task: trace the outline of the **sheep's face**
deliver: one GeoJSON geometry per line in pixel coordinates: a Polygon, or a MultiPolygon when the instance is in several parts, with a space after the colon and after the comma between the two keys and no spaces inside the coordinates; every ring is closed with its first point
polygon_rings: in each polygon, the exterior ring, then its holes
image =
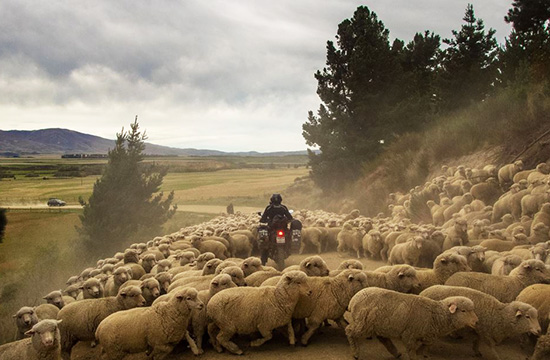
{"type": "Polygon", "coordinates": [[[529,279],[531,283],[550,283],[550,273],[543,262],[535,259],[531,259],[524,261],[510,273],[510,276],[516,276],[525,278],[529,279]]]}
{"type": "Polygon", "coordinates": [[[277,284],[277,287],[285,287],[290,290],[294,289],[298,291],[302,296],[310,296],[312,292],[309,285],[307,281],[307,275],[303,271],[295,270],[284,274],[283,275],[277,284]]]}
{"type": "Polygon", "coordinates": [[[204,307],[204,305],[201,300],[197,297],[198,293],[196,289],[192,288],[185,288],[175,294],[173,298],[176,303],[180,304],[189,310],[197,309],[200,310],[204,307]]]}
{"type": "Polygon", "coordinates": [[[457,272],[464,271],[469,271],[471,270],[467,263],[466,257],[460,255],[454,254],[449,255],[442,255],[438,256],[434,262],[434,270],[442,270],[448,274],[453,274],[457,272]]]}
{"type": "Polygon", "coordinates": [[[241,269],[242,269],[245,276],[247,276],[253,273],[262,269],[261,260],[257,258],[253,257],[244,260],[241,265],[241,269]]]}
{"type": "Polygon", "coordinates": [[[535,246],[531,248],[531,253],[534,259],[539,260],[544,262],[546,259],[549,251],[542,246],[535,246]]]}
{"type": "Polygon", "coordinates": [[[528,304],[517,301],[513,301],[515,302],[510,303],[511,311],[515,312],[515,316],[513,326],[519,334],[530,333],[537,336],[541,334],[541,329],[540,325],[538,321],[538,313],[535,308],[528,304]]]}
{"type": "Polygon", "coordinates": [[[99,280],[94,278],[91,278],[84,283],[82,287],[82,290],[88,293],[90,299],[91,298],[97,298],[102,297],[103,290],[101,284],[99,280]]]}
{"type": "Polygon", "coordinates": [[[341,263],[338,268],[338,270],[353,269],[361,270],[364,268],[363,267],[362,263],[357,260],[356,260],[350,259],[352,260],[346,260],[341,263]]]}
{"type": "Polygon", "coordinates": [[[412,267],[407,265],[402,265],[394,268],[388,273],[388,277],[393,278],[397,286],[396,287],[397,291],[404,293],[416,293],[420,288],[420,282],[416,274],[416,270],[412,267]]]}
{"type": "Polygon", "coordinates": [[[210,290],[212,294],[216,293],[220,291],[228,288],[237,287],[237,286],[232,280],[231,276],[227,274],[220,274],[213,278],[210,284],[210,290]]]}
{"type": "Polygon", "coordinates": [[[120,285],[131,279],[131,272],[129,269],[120,267],[122,268],[120,268],[116,269],[113,274],[114,280],[114,282],[118,285],[120,285]]]}
{"type": "Polygon", "coordinates": [[[160,286],[159,282],[155,279],[151,278],[146,280],[141,284],[141,287],[143,294],[149,293],[152,298],[157,298],[160,294],[160,286]]]}
{"type": "Polygon", "coordinates": [[[162,273],[160,273],[155,276],[155,278],[159,283],[161,291],[161,294],[165,294],[167,293],[173,277],[173,275],[166,272],[162,273]]]}
{"type": "Polygon", "coordinates": [[[367,278],[366,274],[359,270],[354,269],[350,269],[344,271],[338,275],[347,278],[348,283],[353,293],[356,293],[364,288],[368,286],[367,278]]]}
{"type": "Polygon", "coordinates": [[[78,276],[73,276],[69,278],[66,283],[67,286],[70,286],[77,283],[78,281],[78,276]]]}
{"type": "Polygon", "coordinates": [[[453,322],[458,325],[458,328],[463,327],[468,327],[475,328],[478,318],[474,311],[474,303],[469,299],[465,297],[458,296],[454,297],[450,297],[441,301],[448,307],[453,322]]]}
{"type": "Polygon", "coordinates": [[[47,295],[42,299],[44,299],[50,304],[54,305],[60,309],[65,305],[62,295],[62,291],[53,291],[47,295]]]}
{"type": "Polygon", "coordinates": [[[313,256],[305,259],[301,262],[300,266],[300,270],[304,272],[309,276],[329,276],[329,270],[327,265],[325,261],[321,257],[317,256],[313,256]]]}
{"type": "Polygon", "coordinates": [[[32,340],[33,344],[38,345],[39,342],[43,348],[54,348],[60,346],[60,334],[58,328],[58,324],[63,320],[56,320],[46,319],[48,320],[43,320],[33,326],[30,330],[24,334],[28,336],[32,336],[32,340]]]}
{"type": "Polygon", "coordinates": [[[146,301],[142,294],[142,290],[137,286],[128,286],[128,287],[120,289],[117,296],[122,303],[124,309],[129,309],[137,307],[145,306],[146,301]]]}
{"type": "Polygon", "coordinates": [[[20,328],[23,330],[27,330],[31,328],[32,326],[38,322],[38,320],[35,313],[33,308],[31,307],[23,307],[12,317],[15,319],[18,326],[20,328]]]}

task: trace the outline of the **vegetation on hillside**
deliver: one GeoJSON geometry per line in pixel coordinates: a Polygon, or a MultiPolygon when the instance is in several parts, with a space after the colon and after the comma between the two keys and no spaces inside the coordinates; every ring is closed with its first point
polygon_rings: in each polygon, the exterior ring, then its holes
{"type": "MultiPolygon", "coordinates": [[[[515,0],[505,18],[514,28],[503,47],[497,46],[494,29],[485,30],[482,19],[476,18],[473,6],[467,5],[461,28],[452,32],[453,38],[442,40],[447,46],[442,50],[439,36],[430,32],[419,33],[406,45],[399,39],[389,43],[389,32],[375,14],[366,7],[359,7],[352,18],[344,21],[339,25],[336,44],[330,41],[327,45],[327,66],[315,75],[318,82],[317,92],[322,102],[317,114],[310,112],[302,132],[308,145],[320,147],[321,154],[310,153],[311,177],[325,194],[335,200],[327,202],[342,206],[342,200],[352,193],[354,207],[362,207],[366,214],[375,214],[384,209],[384,199],[379,199],[381,193],[404,191],[424,182],[428,174],[434,171],[434,165],[476,152],[497,149],[490,159],[497,164],[511,160],[528,146],[530,152],[546,143],[529,145],[549,128],[550,92],[550,8],[547,3],[515,0]]],[[[533,155],[532,161],[547,160],[533,155]]]]}

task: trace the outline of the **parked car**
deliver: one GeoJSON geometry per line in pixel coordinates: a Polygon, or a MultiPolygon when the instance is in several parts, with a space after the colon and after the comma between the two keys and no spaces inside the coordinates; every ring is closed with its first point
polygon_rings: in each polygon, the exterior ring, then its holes
{"type": "Polygon", "coordinates": [[[65,206],[66,204],[66,202],[62,200],[55,198],[50,198],[47,203],[47,205],[51,207],[52,206],[65,206]]]}

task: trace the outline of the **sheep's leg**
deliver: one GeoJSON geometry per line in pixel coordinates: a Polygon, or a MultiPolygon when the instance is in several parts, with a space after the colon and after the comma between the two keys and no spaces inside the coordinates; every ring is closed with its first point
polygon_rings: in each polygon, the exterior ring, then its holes
{"type": "Polygon", "coordinates": [[[318,254],[321,254],[322,250],[322,245],[320,241],[319,241],[317,245],[318,254]]]}
{"type": "Polygon", "coordinates": [[[232,332],[226,332],[222,329],[220,329],[220,331],[216,338],[219,343],[228,350],[233,353],[238,355],[242,355],[243,351],[234,343],[230,341],[230,340],[234,333],[232,332]]]}
{"type": "Polygon", "coordinates": [[[361,339],[361,336],[356,334],[349,328],[347,329],[346,330],[346,335],[352,351],[353,355],[355,359],[359,359],[359,343],[361,339]]]}
{"type": "MultiPolygon", "coordinates": [[[[251,342],[249,346],[256,347],[260,346],[272,338],[272,333],[271,329],[264,329],[260,328],[258,329],[262,336],[262,338],[257,339],[251,342]]],[[[292,336],[294,336],[294,332],[292,329],[292,336]]],[[[290,334],[289,332],[289,336],[290,338],[290,334]]]]}
{"type": "Polygon", "coordinates": [[[304,334],[301,339],[301,343],[305,346],[308,342],[310,338],[313,334],[320,326],[323,323],[309,319],[308,324],[308,328],[306,332],[304,334]]]}
{"type": "Polygon", "coordinates": [[[220,344],[217,340],[218,330],[217,326],[213,323],[209,323],[207,329],[210,341],[215,350],[220,354],[223,350],[220,344]]]}
{"type": "MultiPolygon", "coordinates": [[[[402,356],[401,355],[391,340],[391,339],[379,336],[377,336],[378,339],[389,352],[396,358],[400,358],[402,356]]],[[[414,351],[414,357],[411,357],[411,359],[415,359],[416,357],[416,351],[414,351]]]]}
{"type": "Polygon", "coordinates": [[[301,244],[300,245],[299,253],[300,255],[304,252],[305,248],[306,245],[304,241],[302,240],[301,244]]]}
{"type": "Polygon", "coordinates": [[[294,344],[295,346],[295,334],[294,329],[292,323],[292,321],[290,321],[287,326],[288,330],[288,332],[289,344],[293,346],[294,344]]]}
{"type": "Polygon", "coordinates": [[[337,319],[336,320],[337,325],[343,329],[345,329],[348,325],[348,323],[343,316],[337,319]]]}
{"type": "Polygon", "coordinates": [[[188,331],[186,331],[185,337],[194,355],[200,355],[202,352],[197,346],[195,342],[191,336],[190,335],[188,331]]]}

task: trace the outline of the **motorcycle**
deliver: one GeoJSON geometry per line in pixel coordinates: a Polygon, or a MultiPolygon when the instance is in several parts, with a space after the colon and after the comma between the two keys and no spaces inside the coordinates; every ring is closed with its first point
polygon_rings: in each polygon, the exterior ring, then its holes
{"type": "Polygon", "coordinates": [[[302,225],[300,221],[294,219],[290,223],[290,230],[288,227],[288,220],[284,217],[276,216],[273,220],[270,227],[266,224],[260,224],[258,229],[259,241],[258,239],[261,256],[262,265],[265,265],[269,257],[274,260],[279,270],[285,269],[285,259],[289,257],[291,253],[295,253],[299,250],[301,241],[301,231],[302,225]]]}

